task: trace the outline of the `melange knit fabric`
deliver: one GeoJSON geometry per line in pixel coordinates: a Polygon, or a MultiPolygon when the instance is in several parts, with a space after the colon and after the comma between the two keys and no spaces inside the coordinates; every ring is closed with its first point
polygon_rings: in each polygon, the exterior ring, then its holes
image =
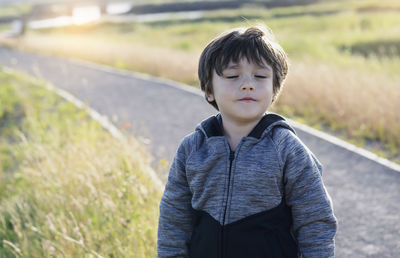
{"type": "Polygon", "coordinates": [[[190,250],[202,250],[209,245],[215,245],[215,257],[232,257],[236,255],[228,250],[238,250],[247,254],[247,258],[256,257],[293,257],[285,253],[291,236],[302,257],[334,257],[334,238],[337,228],[337,223],[334,215],[331,201],[322,180],[322,168],[320,163],[309,149],[304,145],[284,119],[274,114],[269,114],[264,116],[249,135],[243,138],[233,153],[222,131],[221,115],[211,117],[203,121],[194,132],[184,138],[178,149],[171,167],[168,179],[160,205],[157,251],[159,257],[189,257],[190,250]],[[281,204],[287,206],[290,217],[290,235],[282,236],[280,232],[283,226],[278,231],[273,225],[280,225],[279,218],[257,222],[265,212],[275,212],[281,204]],[[243,223],[257,229],[252,234],[247,226],[238,227],[234,234],[229,228],[239,223],[243,223]],[[267,225],[264,230],[271,232],[264,234],[261,227],[254,226],[254,222],[267,225]],[[241,244],[240,235],[246,236],[246,231],[248,235],[239,249],[236,247],[241,244]],[[203,214],[200,220],[198,214],[203,214]],[[260,249],[256,253],[253,249],[260,249]],[[268,246],[273,246],[271,250],[268,246]]]}

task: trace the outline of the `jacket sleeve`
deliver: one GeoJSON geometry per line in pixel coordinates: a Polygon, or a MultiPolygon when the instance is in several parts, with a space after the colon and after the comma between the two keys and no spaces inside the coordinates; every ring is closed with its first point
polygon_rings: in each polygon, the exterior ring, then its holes
{"type": "Polygon", "coordinates": [[[322,258],[325,257],[334,257],[334,238],[337,228],[337,222],[333,212],[332,202],[322,180],[322,168],[320,163],[302,142],[297,137],[294,133],[289,132],[285,139],[280,145],[282,149],[281,155],[284,175],[286,202],[291,209],[293,218],[293,231],[298,243],[300,251],[305,258],[314,257],[322,258]]]}
{"type": "Polygon", "coordinates": [[[160,212],[158,229],[157,252],[157,257],[188,257],[188,245],[190,240],[193,224],[193,215],[191,203],[192,195],[187,182],[185,170],[186,153],[184,140],[179,147],[172,164],[170,170],[167,183],[160,204],[160,212]]]}

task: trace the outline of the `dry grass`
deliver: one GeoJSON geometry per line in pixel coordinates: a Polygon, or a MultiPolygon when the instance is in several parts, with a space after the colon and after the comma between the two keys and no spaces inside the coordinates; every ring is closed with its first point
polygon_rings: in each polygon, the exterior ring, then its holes
{"type": "MultiPolygon", "coordinates": [[[[369,148],[377,153],[398,161],[400,160],[400,124],[400,114],[396,111],[400,109],[400,101],[399,79],[376,74],[372,74],[362,69],[345,69],[312,60],[299,62],[293,61],[283,94],[273,109],[288,116],[296,118],[316,127],[322,128],[336,134],[358,145],[369,148]]],[[[197,77],[197,62],[199,54],[176,50],[164,49],[134,44],[110,42],[82,36],[71,35],[64,37],[30,35],[28,38],[20,40],[16,45],[23,50],[55,54],[63,56],[70,56],[146,73],[198,86],[197,77]]]]}
{"type": "Polygon", "coordinates": [[[300,116],[310,124],[318,126],[329,126],[331,131],[342,132],[342,136],[358,143],[367,147],[374,147],[382,150],[382,144],[390,152],[389,156],[394,159],[400,159],[400,154],[398,150],[400,143],[400,112],[400,85],[395,81],[386,77],[354,70],[345,70],[324,64],[312,63],[296,63],[291,67],[284,91],[279,101],[277,108],[292,116],[300,116]]]}
{"type": "Polygon", "coordinates": [[[64,36],[60,35],[55,36],[51,35],[37,35],[33,34],[25,38],[13,40],[0,39],[0,43],[12,46],[17,46],[20,50],[57,55],[67,57],[73,57],[109,65],[119,68],[132,70],[166,78],[178,79],[187,83],[192,84],[196,84],[197,66],[197,59],[193,57],[193,54],[177,50],[173,51],[166,49],[131,43],[133,42],[117,43],[101,38],[73,35],[64,36]]]}

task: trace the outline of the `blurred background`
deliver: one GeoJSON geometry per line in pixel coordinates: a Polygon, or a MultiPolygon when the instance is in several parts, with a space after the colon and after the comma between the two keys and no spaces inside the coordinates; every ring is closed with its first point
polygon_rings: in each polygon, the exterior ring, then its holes
{"type": "MultiPolygon", "coordinates": [[[[197,63],[201,52],[207,43],[222,32],[230,28],[263,24],[270,28],[289,56],[290,66],[289,74],[280,97],[271,110],[300,122],[329,133],[400,164],[400,0],[247,0],[243,1],[123,0],[0,0],[0,48],[10,48],[15,50],[84,60],[173,80],[198,88],[197,63]]],[[[146,176],[151,160],[138,142],[133,139],[128,144],[115,141],[106,134],[83,112],[43,89],[45,83],[20,74],[11,74],[1,71],[0,79],[0,257],[64,255],[68,256],[155,257],[158,203],[161,195],[160,189],[146,176]],[[59,171],[70,171],[68,175],[60,175],[59,171]]],[[[161,160],[159,169],[167,171],[169,160],[161,160]]],[[[369,246],[365,252],[373,255],[377,249],[369,246]]],[[[132,126],[127,123],[124,128],[128,129],[132,126]]]]}
{"type": "Polygon", "coordinates": [[[1,0],[0,16],[1,44],[25,51],[36,52],[83,59],[179,81],[197,87],[197,61],[202,48],[214,37],[225,30],[234,27],[264,24],[271,28],[277,39],[287,52],[291,61],[291,67],[284,92],[274,109],[278,112],[334,134],[387,158],[400,162],[400,74],[400,2],[393,0],[355,0],[343,1],[339,0],[241,1],[205,1],[139,0],[133,1],[91,0],[81,1],[19,0],[13,1],[1,0]]]}

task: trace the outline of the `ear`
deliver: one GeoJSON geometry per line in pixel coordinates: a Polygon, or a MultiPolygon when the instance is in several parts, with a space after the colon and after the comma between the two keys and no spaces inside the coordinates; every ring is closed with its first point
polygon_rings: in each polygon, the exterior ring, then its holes
{"type": "Polygon", "coordinates": [[[208,97],[206,97],[209,102],[215,101],[215,98],[213,94],[211,93],[207,93],[206,96],[208,97]]]}

